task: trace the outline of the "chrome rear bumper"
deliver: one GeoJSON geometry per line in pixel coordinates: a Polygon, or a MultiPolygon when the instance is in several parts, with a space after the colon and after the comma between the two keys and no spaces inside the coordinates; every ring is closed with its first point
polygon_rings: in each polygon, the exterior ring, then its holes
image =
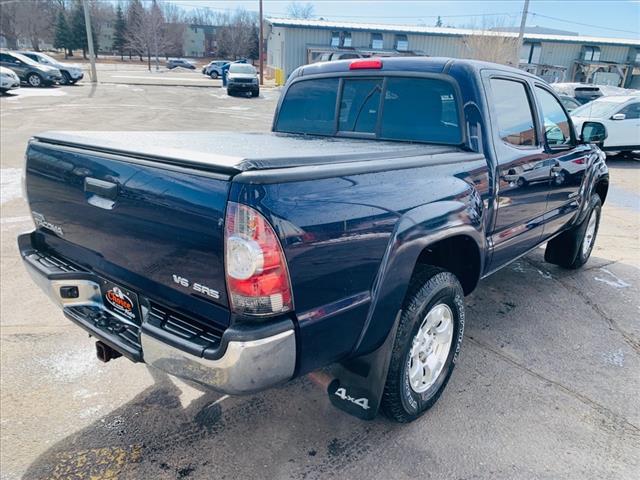
{"type": "Polygon", "coordinates": [[[106,309],[103,303],[99,282],[101,278],[59,258],[33,248],[30,234],[23,234],[18,239],[21,255],[26,268],[36,284],[60,307],[68,318],[108,345],[134,361],[142,361],[169,374],[230,394],[241,394],[259,391],[291,379],[295,373],[296,355],[296,341],[292,321],[287,319],[271,324],[225,330],[215,348],[203,349],[201,357],[176,346],[185,344],[185,340],[153,323],[149,309],[142,306],[142,323],[138,325],[106,309]],[[77,287],[77,298],[64,298],[60,291],[61,287],[77,287]],[[114,334],[113,329],[101,327],[111,322],[122,323],[124,333],[114,334]]]}

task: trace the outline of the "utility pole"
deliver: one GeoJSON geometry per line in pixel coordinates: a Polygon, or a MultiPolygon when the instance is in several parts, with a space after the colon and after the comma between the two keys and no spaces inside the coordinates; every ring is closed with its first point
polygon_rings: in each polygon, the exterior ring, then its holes
{"type": "Polygon", "coordinates": [[[263,1],[259,0],[259,57],[260,85],[263,85],[264,79],[264,71],[263,73],[264,68],[263,47],[263,1]]]}
{"type": "Polygon", "coordinates": [[[88,45],[89,54],[91,69],[91,83],[97,83],[97,75],[95,61],[95,56],[91,24],[90,18],[89,11],[86,0],[82,0],[86,28],[86,32],[88,45]]]}
{"type": "Polygon", "coordinates": [[[528,12],[529,0],[525,0],[522,15],[517,44],[516,47],[515,55],[514,59],[513,66],[517,68],[519,64],[520,54],[523,44],[523,37],[526,24],[527,16],[528,12]]]}

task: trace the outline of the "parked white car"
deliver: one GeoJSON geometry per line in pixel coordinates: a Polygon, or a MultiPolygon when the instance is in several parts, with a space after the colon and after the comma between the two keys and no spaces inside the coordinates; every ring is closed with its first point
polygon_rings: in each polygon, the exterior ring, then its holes
{"type": "Polygon", "coordinates": [[[601,97],[572,111],[571,115],[577,131],[581,130],[582,124],[586,121],[596,121],[605,125],[608,135],[603,145],[603,149],[608,153],[640,150],[640,92],[638,95],[616,96],[601,97]]]}
{"type": "Polygon", "coordinates": [[[0,66],[0,92],[3,94],[9,90],[16,89],[20,87],[20,80],[16,73],[9,69],[5,67],[0,66]]]}

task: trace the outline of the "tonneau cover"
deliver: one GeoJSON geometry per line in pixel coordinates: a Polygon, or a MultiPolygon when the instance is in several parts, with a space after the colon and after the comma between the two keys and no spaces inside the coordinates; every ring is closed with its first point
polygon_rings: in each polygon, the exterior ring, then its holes
{"type": "Polygon", "coordinates": [[[54,131],[36,135],[36,139],[42,142],[169,163],[195,167],[200,169],[232,174],[246,171],[362,161],[360,160],[409,157],[460,151],[457,147],[341,138],[294,135],[278,133],[249,133],[196,131],[176,132],[109,132],[87,131],[68,132],[54,131]]]}

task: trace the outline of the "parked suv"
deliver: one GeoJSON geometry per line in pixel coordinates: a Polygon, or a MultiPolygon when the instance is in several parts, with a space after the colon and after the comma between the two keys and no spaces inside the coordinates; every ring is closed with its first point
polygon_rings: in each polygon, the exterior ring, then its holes
{"type": "Polygon", "coordinates": [[[238,92],[250,92],[252,96],[256,97],[259,96],[259,83],[256,68],[251,65],[242,63],[232,63],[229,67],[227,78],[227,89],[228,95],[232,95],[238,92]]]}
{"type": "Polygon", "coordinates": [[[184,59],[169,59],[166,65],[168,69],[173,69],[177,67],[187,68],[188,69],[195,70],[196,67],[194,63],[188,60],[184,59]]]}
{"type": "Polygon", "coordinates": [[[222,67],[226,64],[233,62],[230,60],[215,60],[204,66],[202,70],[202,73],[209,76],[214,79],[222,76],[222,67]]]}
{"type": "Polygon", "coordinates": [[[60,62],[54,58],[41,52],[23,51],[21,54],[40,64],[58,69],[61,73],[62,77],[59,84],[66,85],[70,85],[74,84],[83,78],[84,74],[81,66],[68,63],[60,62]]]}
{"type": "Polygon", "coordinates": [[[31,59],[17,52],[0,52],[0,66],[8,68],[12,70],[17,74],[21,81],[33,87],[38,87],[46,85],[51,85],[62,80],[62,75],[59,69],[38,63],[31,59]]]}

